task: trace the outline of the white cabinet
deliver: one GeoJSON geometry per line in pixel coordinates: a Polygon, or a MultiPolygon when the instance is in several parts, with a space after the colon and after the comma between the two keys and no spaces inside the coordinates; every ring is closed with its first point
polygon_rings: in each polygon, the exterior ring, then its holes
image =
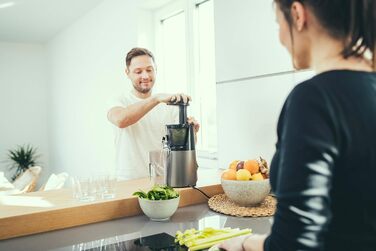
{"type": "Polygon", "coordinates": [[[216,59],[216,82],[228,81],[262,75],[287,71],[292,70],[291,58],[285,48],[280,45],[278,34],[278,27],[275,16],[275,11],[271,1],[259,0],[214,0],[215,35],[216,59]]]}
{"type": "Polygon", "coordinates": [[[218,160],[219,168],[227,168],[229,163],[233,160],[238,159],[244,160],[261,156],[270,162],[275,151],[275,144],[277,140],[276,129],[280,112],[287,96],[295,85],[313,76],[313,71],[302,71],[304,72],[281,74],[274,76],[217,84],[217,108],[218,142],[218,160]]]}
{"type": "Polygon", "coordinates": [[[229,83],[217,84],[217,106],[218,136],[218,158],[219,168],[227,168],[229,163],[234,159],[244,160],[254,158],[261,156],[269,162],[274,154],[276,140],[277,142],[276,131],[277,121],[283,104],[290,90],[294,87],[293,74],[281,74],[283,75],[229,83]]]}

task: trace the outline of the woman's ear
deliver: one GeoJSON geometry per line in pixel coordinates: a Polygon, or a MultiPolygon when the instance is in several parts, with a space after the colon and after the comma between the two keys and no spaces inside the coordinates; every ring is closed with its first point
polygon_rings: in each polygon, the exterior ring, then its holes
{"type": "Polygon", "coordinates": [[[307,20],[306,10],[305,6],[301,3],[296,1],[292,4],[291,9],[291,14],[293,26],[298,30],[296,31],[302,31],[305,25],[307,20]]]}
{"type": "Polygon", "coordinates": [[[125,72],[128,77],[129,73],[129,70],[126,66],[125,71],[125,72]]]}

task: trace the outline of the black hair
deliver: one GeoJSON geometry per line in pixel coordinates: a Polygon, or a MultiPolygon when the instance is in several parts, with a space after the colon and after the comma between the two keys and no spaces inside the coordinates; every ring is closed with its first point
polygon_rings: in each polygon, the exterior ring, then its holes
{"type": "Polygon", "coordinates": [[[299,2],[311,9],[313,13],[322,26],[326,29],[330,36],[342,40],[344,44],[344,48],[342,52],[343,57],[346,58],[353,56],[364,56],[364,54],[368,49],[372,55],[373,68],[376,69],[376,13],[376,0],[274,0],[277,4],[291,27],[292,23],[291,12],[291,7],[294,2],[299,2]]]}

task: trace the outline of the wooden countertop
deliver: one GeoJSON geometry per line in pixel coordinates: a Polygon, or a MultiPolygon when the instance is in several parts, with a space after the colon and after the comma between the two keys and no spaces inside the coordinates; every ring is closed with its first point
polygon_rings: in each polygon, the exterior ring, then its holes
{"type": "MultiPolygon", "coordinates": [[[[72,189],[64,189],[29,193],[20,195],[6,196],[0,196],[0,240],[71,227],[97,222],[105,221],[118,218],[138,215],[142,213],[136,197],[132,196],[132,193],[140,189],[147,190],[153,185],[148,179],[138,179],[140,180],[122,181],[117,182],[116,191],[116,197],[112,199],[102,199],[91,202],[80,202],[72,198],[72,189]]],[[[224,193],[219,182],[218,170],[211,170],[208,175],[202,176],[196,186],[210,196],[217,194],[224,193]]],[[[181,196],[179,207],[182,207],[197,204],[204,203],[208,200],[198,191],[191,188],[182,188],[178,190],[181,196]]]]}

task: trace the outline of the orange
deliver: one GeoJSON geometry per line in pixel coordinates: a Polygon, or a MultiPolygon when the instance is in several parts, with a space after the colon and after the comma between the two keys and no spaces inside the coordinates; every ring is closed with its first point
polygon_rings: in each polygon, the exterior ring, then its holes
{"type": "Polygon", "coordinates": [[[257,160],[251,159],[253,160],[248,160],[244,162],[244,169],[248,170],[251,174],[254,174],[259,172],[259,166],[257,160]]]}
{"type": "Polygon", "coordinates": [[[227,169],[229,170],[225,170],[222,174],[221,178],[225,180],[236,180],[236,171],[232,169],[227,169]]]}
{"type": "Polygon", "coordinates": [[[251,176],[251,174],[248,170],[244,169],[241,169],[237,171],[236,174],[236,180],[242,180],[246,181],[250,180],[251,176]]]}
{"type": "Polygon", "coordinates": [[[231,162],[229,166],[229,169],[232,169],[236,171],[237,163],[238,165],[239,160],[235,160],[231,162]]]}

